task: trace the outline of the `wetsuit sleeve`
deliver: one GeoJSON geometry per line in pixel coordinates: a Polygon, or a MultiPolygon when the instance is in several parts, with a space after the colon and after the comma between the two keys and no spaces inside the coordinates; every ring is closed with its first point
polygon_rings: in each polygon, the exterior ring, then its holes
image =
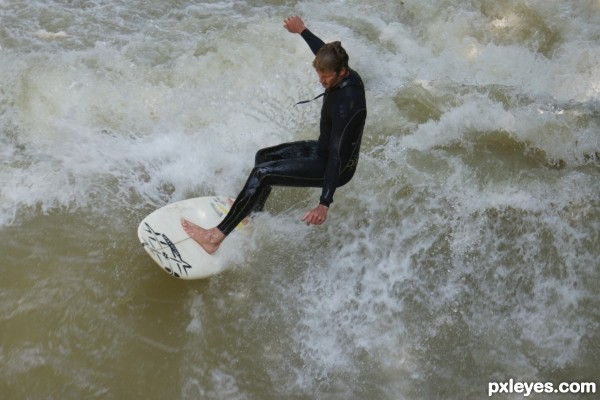
{"type": "Polygon", "coordinates": [[[355,86],[343,89],[345,93],[337,93],[338,97],[332,106],[331,113],[331,131],[327,148],[328,156],[322,192],[319,203],[328,207],[333,201],[333,196],[336,189],[339,185],[341,174],[346,167],[352,153],[359,146],[366,115],[366,106],[364,100],[364,93],[362,87],[355,86]]]}
{"type": "Polygon", "coordinates": [[[318,51],[325,43],[308,29],[304,29],[304,31],[302,31],[301,35],[309,46],[312,52],[316,55],[318,51]]]}
{"type": "MultiPolygon", "coordinates": [[[[343,122],[340,114],[336,113],[337,115],[332,116],[332,128],[328,146],[328,150],[327,163],[325,171],[322,191],[319,203],[328,207],[333,201],[333,197],[339,181],[341,168],[341,164],[340,151],[342,147],[343,131],[343,122]]],[[[343,107],[342,103],[339,108],[343,107]]]]}

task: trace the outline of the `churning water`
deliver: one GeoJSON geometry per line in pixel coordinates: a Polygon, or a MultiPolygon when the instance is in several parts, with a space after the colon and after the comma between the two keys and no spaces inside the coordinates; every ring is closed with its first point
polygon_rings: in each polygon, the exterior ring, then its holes
{"type": "Polygon", "coordinates": [[[364,0],[84,1],[0,0],[0,393],[3,399],[470,399],[486,397],[489,381],[560,382],[598,381],[600,349],[600,1],[496,0],[364,0]],[[293,104],[321,93],[310,51],[301,38],[282,29],[283,17],[299,13],[312,31],[326,41],[341,40],[366,84],[369,113],[359,168],[352,182],[338,191],[325,226],[306,228],[298,219],[318,202],[319,189],[277,188],[248,235],[233,234],[231,270],[208,280],[185,282],[170,277],[155,266],[136,240],[136,226],[147,213],[168,203],[199,195],[238,194],[258,148],[317,136],[320,102],[293,108],[293,104]]]}

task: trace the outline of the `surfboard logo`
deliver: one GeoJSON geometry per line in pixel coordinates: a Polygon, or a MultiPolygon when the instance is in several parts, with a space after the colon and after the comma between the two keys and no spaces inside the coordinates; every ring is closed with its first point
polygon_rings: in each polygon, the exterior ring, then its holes
{"type": "Polygon", "coordinates": [[[156,231],[147,223],[145,223],[144,231],[148,234],[143,240],[142,245],[151,256],[159,260],[160,264],[166,272],[175,277],[180,278],[183,276],[188,276],[188,270],[192,268],[189,263],[182,259],[181,255],[176,246],[165,234],[156,231]]]}
{"type": "Polygon", "coordinates": [[[221,218],[222,218],[228,213],[229,209],[227,205],[223,200],[218,197],[213,197],[213,198],[210,204],[215,213],[221,218]]]}

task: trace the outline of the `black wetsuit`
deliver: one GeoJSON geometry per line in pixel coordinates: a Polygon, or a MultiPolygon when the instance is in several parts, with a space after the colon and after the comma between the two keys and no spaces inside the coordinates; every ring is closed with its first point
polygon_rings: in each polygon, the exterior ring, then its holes
{"type": "MultiPolygon", "coordinates": [[[[261,211],[273,186],[322,187],[320,203],[328,207],[333,201],[333,196],[336,188],[345,185],[353,176],[358,162],[360,145],[367,112],[364,86],[360,77],[355,71],[348,69],[350,74],[334,87],[325,91],[320,122],[320,135],[318,141],[303,141],[288,143],[259,150],[256,155],[254,167],[244,187],[236,199],[227,215],[217,228],[226,235],[232,232],[239,223],[253,211],[261,211]]],[[[306,28],[301,34],[315,55],[325,43],[306,28]]]]}

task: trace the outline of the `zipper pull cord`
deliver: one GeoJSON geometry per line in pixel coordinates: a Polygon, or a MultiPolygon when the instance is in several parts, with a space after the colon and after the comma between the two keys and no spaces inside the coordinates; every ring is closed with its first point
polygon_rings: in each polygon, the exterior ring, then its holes
{"type": "Polygon", "coordinates": [[[322,93],[311,100],[307,100],[301,101],[295,104],[294,106],[300,105],[301,104],[305,104],[313,101],[318,99],[326,94],[326,92],[324,92],[322,93]]]}

